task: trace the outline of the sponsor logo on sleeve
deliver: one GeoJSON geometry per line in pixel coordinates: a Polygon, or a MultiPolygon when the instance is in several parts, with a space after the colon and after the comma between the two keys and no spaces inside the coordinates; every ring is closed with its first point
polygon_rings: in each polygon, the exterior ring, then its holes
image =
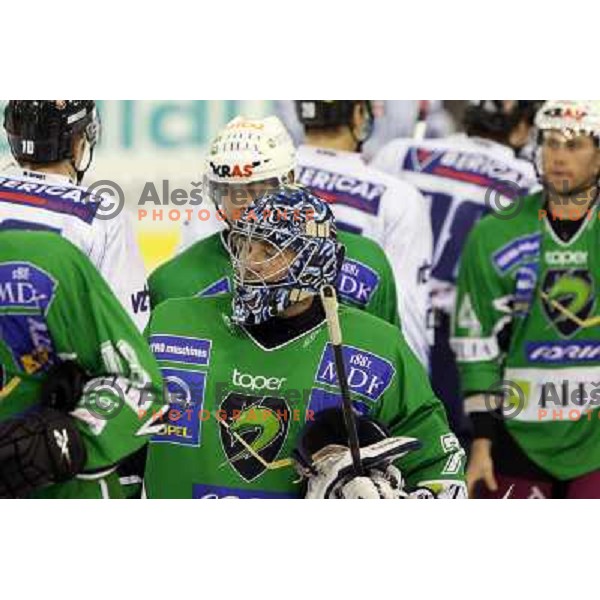
{"type": "Polygon", "coordinates": [[[363,307],[368,305],[372,298],[379,284],[380,278],[379,274],[369,267],[360,262],[350,259],[345,259],[342,266],[337,282],[337,288],[339,293],[343,300],[363,307]]]}
{"type": "Polygon", "coordinates": [[[46,370],[53,364],[55,352],[46,317],[55,295],[58,284],[48,273],[30,263],[21,262],[0,263],[0,327],[1,337],[10,350],[16,365],[27,373],[34,373],[46,370]]]}
{"type": "Polygon", "coordinates": [[[506,245],[493,254],[493,262],[498,271],[503,274],[525,259],[531,259],[537,257],[539,253],[541,240],[541,234],[537,233],[531,235],[520,237],[506,245]]]}
{"type": "MultiPolygon", "coordinates": [[[[365,397],[374,402],[379,400],[390,384],[395,374],[395,369],[390,362],[370,352],[350,346],[343,346],[342,353],[350,390],[365,397]]],[[[338,385],[332,344],[327,343],[317,371],[316,381],[319,383],[334,386],[338,385]]]]}

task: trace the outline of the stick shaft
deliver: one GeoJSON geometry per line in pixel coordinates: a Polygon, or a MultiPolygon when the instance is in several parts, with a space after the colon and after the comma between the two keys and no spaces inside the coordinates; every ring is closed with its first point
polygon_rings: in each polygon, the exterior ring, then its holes
{"type": "Polygon", "coordinates": [[[337,301],[334,286],[328,285],[322,288],[321,297],[326,316],[330,339],[332,345],[337,376],[342,402],[342,410],[345,424],[348,434],[349,446],[355,474],[361,476],[364,472],[360,456],[360,446],[355,418],[343,357],[341,328],[339,322],[337,301]]]}
{"type": "Polygon", "coordinates": [[[566,317],[572,321],[579,327],[583,328],[587,328],[595,326],[600,323],[600,317],[593,317],[583,320],[569,310],[565,307],[555,300],[550,298],[544,291],[540,291],[540,295],[554,307],[566,317]]]}
{"type": "Polygon", "coordinates": [[[429,101],[425,100],[419,101],[417,122],[416,123],[413,132],[413,139],[419,141],[425,139],[426,134],[427,130],[427,118],[429,111],[429,101]]]}
{"type": "MultiPolygon", "coordinates": [[[[236,432],[232,430],[228,423],[223,418],[219,422],[224,426],[229,433],[231,435],[242,445],[247,452],[267,469],[272,470],[288,467],[293,465],[293,461],[290,459],[281,459],[270,463],[264,460],[255,449],[243,439],[243,437],[236,432]]],[[[223,465],[227,464],[229,461],[225,461],[223,465]]]]}
{"type": "Polygon", "coordinates": [[[21,379],[15,375],[3,388],[0,389],[0,400],[2,400],[9,396],[18,386],[21,383],[21,379]]]}

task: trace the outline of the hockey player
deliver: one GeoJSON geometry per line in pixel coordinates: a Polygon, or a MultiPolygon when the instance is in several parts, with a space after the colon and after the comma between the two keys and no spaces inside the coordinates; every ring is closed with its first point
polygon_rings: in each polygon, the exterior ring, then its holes
{"type": "Polygon", "coordinates": [[[147,344],[89,260],[72,244],[54,233],[0,230],[0,497],[91,498],[123,497],[116,470],[119,462],[143,446],[151,434],[158,432],[164,407],[159,370],[147,344]]]}
{"type": "Polygon", "coordinates": [[[458,263],[467,234],[477,221],[492,208],[506,206],[515,196],[527,194],[536,184],[533,166],[527,161],[517,158],[516,153],[529,141],[536,101],[472,101],[465,113],[464,124],[466,132],[435,140],[396,139],[385,146],[375,157],[372,166],[398,176],[416,186],[425,197],[433,231],[434,245],[431,278],[432,303],[435,316],[434,346],[431,351],[431,375],[433,389],[446,405],[453,429],[461,435],[466,435],[467,425],[464,419],[455,358],[449,344],[450,332],[450,316],[454,310],[455,286],[458,263]]]}
{"type": "Polygon", "coordinates": [[[510,488],[512,498],[568,497],[573,498],[600,498],[600,450],[598,364],[600,353],[600,321],[597,292],[600,282],[600,242],[598,194],[600,171],[600,105],[593,101],[554,101],[545,103],[534,119],[539,131],[538,162],[543,191],[522,199],[516,211],[486,216],[471,232],[461,259],[453,341],[459,365],[466,409],[472,418],[475,436],[467,476],[472,490],[478,485],[482,497],[502,497],[510,488]]]}
{"type": "Polygon", "coordinates": [[[395,326],[349,306],[340,306],[339,319],[345,337],[343,351],[348,381],[359,419],[364,475],[356,478],[350,466],[346,437],[340,433],[338,410],[340,399],[332,350],[318,290],[336,281],[344,249],[337,239],[334,219],[328,204],[299,186],[283,186],[253,201],[232,225],[227,242],[235,274],[235,293],[208,298],[183,298],[165,301],[153,311],[148,330],[149,343],[159,361],[171,399],[167,432],[154,438],[149,446],[145,483],[149,498],[267,498],[298,497],[303,493],[289,457],[298,456],[298,468],[307,482],[306,498],[400,497],[408,493],[418,497],[465,497],[462,468],[464,453],[448,427],[443,408],[429,387],[426,374],[395,326]]]}
{"type": "Polygon", "coordinates": [[[429,301],[428,274],[432,256],[432,234],[425,201],[414,186],[366,165],[360,154],[361,145],[369,138],[374,123],[370,101],[334,100],[296,100],[298,118],[305,127],[305,144],[298,148],[297,182],[308,187],[331,203],[338,228],[365,236],[379,244],[384,250],[392,266],[399,294],[398,303],[403,331],[408,343],[424,365],[428,366],[428,357],[431,340],[427,334],[427,324],[429,301]]]}
{"type": "Polygon", "coordinates": [[[133,228],[125,210],[111,216],[110,212],[116,207],[112,199],[97,196],[80,186],[83,178],[92,161],[94,148],[99,134],[99,122],[94,101],[89,100],[25,101],[9,101],[5,109],[4,125],[12,153],[19,167],[0,174],[0,229],[23,229],[52,231],[64,236],[84,252],[104,277],[140,330],[144,330],[149,314],[149,302],[144,265],[134,237],[133,228]]]}
{"type": "MultiPolygon", "coordinates": [[[[293,182],[296,163],[296,153],[290,138],[280,121],[273,116],[259,121],[237,117],[229,123],[213,142],[207,158],[205,183],[206,193],[218,207],[222,222],[229,223],[238,218],[243,207],[259,195],[283,182],[293,182]]],[[[197,242],[152,273],[149,282],[152,306],[156,305],[168,298],[198,295],[209,296],[232,291],[231,265],[226,249],[228,229],[223,230],[197,242]]],[[[340,238],[346,249],[346,258],[339,276],[338,291],[342,300],[399,326],[396,290],[392,270],[382,250],[374,242],[355,235],[343,233],[340,238]]]]}
{"type": "MultiPolygon", "coordinates": [[[[420,119],[424,119],[426,137],[431,138],[445,137],[455,130],[452,119],[439,100],[370,100],[374,115],[373,133],[365,142],[362,147],[362,155],[368,161],[387,143],[396,138],[410,137],[420,119]]],[[[297,115],[294,101],[290,100],[274,101],[274,112],[282,121],[294,140],[295,146],[306,142],[304,128],[297,115]]]]}

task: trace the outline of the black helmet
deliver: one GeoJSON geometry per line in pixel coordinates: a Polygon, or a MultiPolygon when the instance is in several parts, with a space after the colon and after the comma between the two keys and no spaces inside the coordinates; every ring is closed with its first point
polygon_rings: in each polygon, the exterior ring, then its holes
{"type": "Polygon", "coordinates": [[[99,121],[97,115],[95,102],[91,100],[10,100],[5,109],[4,125],[13,156],[20,162],[29,162],[41,164],[51,163],[73,158],[73,137],[83,131],[90,148],[89,160],[85,169],[79,170],[73,165],[76,170],[79,184],[91,161],[94,147],[99,136],[99,121]]]}
{"type": "Polygon", "coordinates": [[[538,100],[517,100],[510,104],[503,100],[472,100],[465,111],[463,120],[466,131],[470,135],[488,135],[495,138],[506,138],[516,125],[524,119],[532,125],[535,114],[542,102],[538,100]]]}
{"type": "Polygon", "coordinates": [[[326,128],[335,127],[343,125],[351,125],[351,120],[354,108],[357,103],[361,103],[365,105],[367,116],[367,122],[365,130],[362,135],[358,136],[357,143],[361,144],[370,136],[373,126],[373,114],[371,102],[368,100],[295,100],[297,117],[305,127],[312,128],[326,128]]]}

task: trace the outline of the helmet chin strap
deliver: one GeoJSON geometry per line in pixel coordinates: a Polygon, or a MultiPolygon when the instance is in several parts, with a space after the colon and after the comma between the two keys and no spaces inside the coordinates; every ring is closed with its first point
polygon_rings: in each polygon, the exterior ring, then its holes
{"type": "Polygon", "coordinates": [[[365,139],[361,139],[357,137],[354,131],[354,127],[351,125],[349,125],[349,129],[352,137],[355,143],[355,152],[359,152],[358,153],[362,152],[362,147],[364,143],[365,139]]]}
{"type": "Polygon", "coordinates": [[[90,146],[89,155],[87,163],[84,169],[78,169],[73,159],[71,159],[71,164],[76,174],[76,181],[77,185],[81,185],[83,179],[86,173],[91,165],[93,158],[94,150],[94,146],[90,146]]]}
{"type": "Polygon", "coordinates": [[[365,116],[365,121],[361,128],[362,132],[360,136],[357,136],[355,132],[355,128],[351,122],[348,125],[351,135],[355,142],[355,151],[360,153],[364,144],[369,138],[372,134],[374,125],[372,116],[368,109],[364,109],[367,113],[365,116]]]}

